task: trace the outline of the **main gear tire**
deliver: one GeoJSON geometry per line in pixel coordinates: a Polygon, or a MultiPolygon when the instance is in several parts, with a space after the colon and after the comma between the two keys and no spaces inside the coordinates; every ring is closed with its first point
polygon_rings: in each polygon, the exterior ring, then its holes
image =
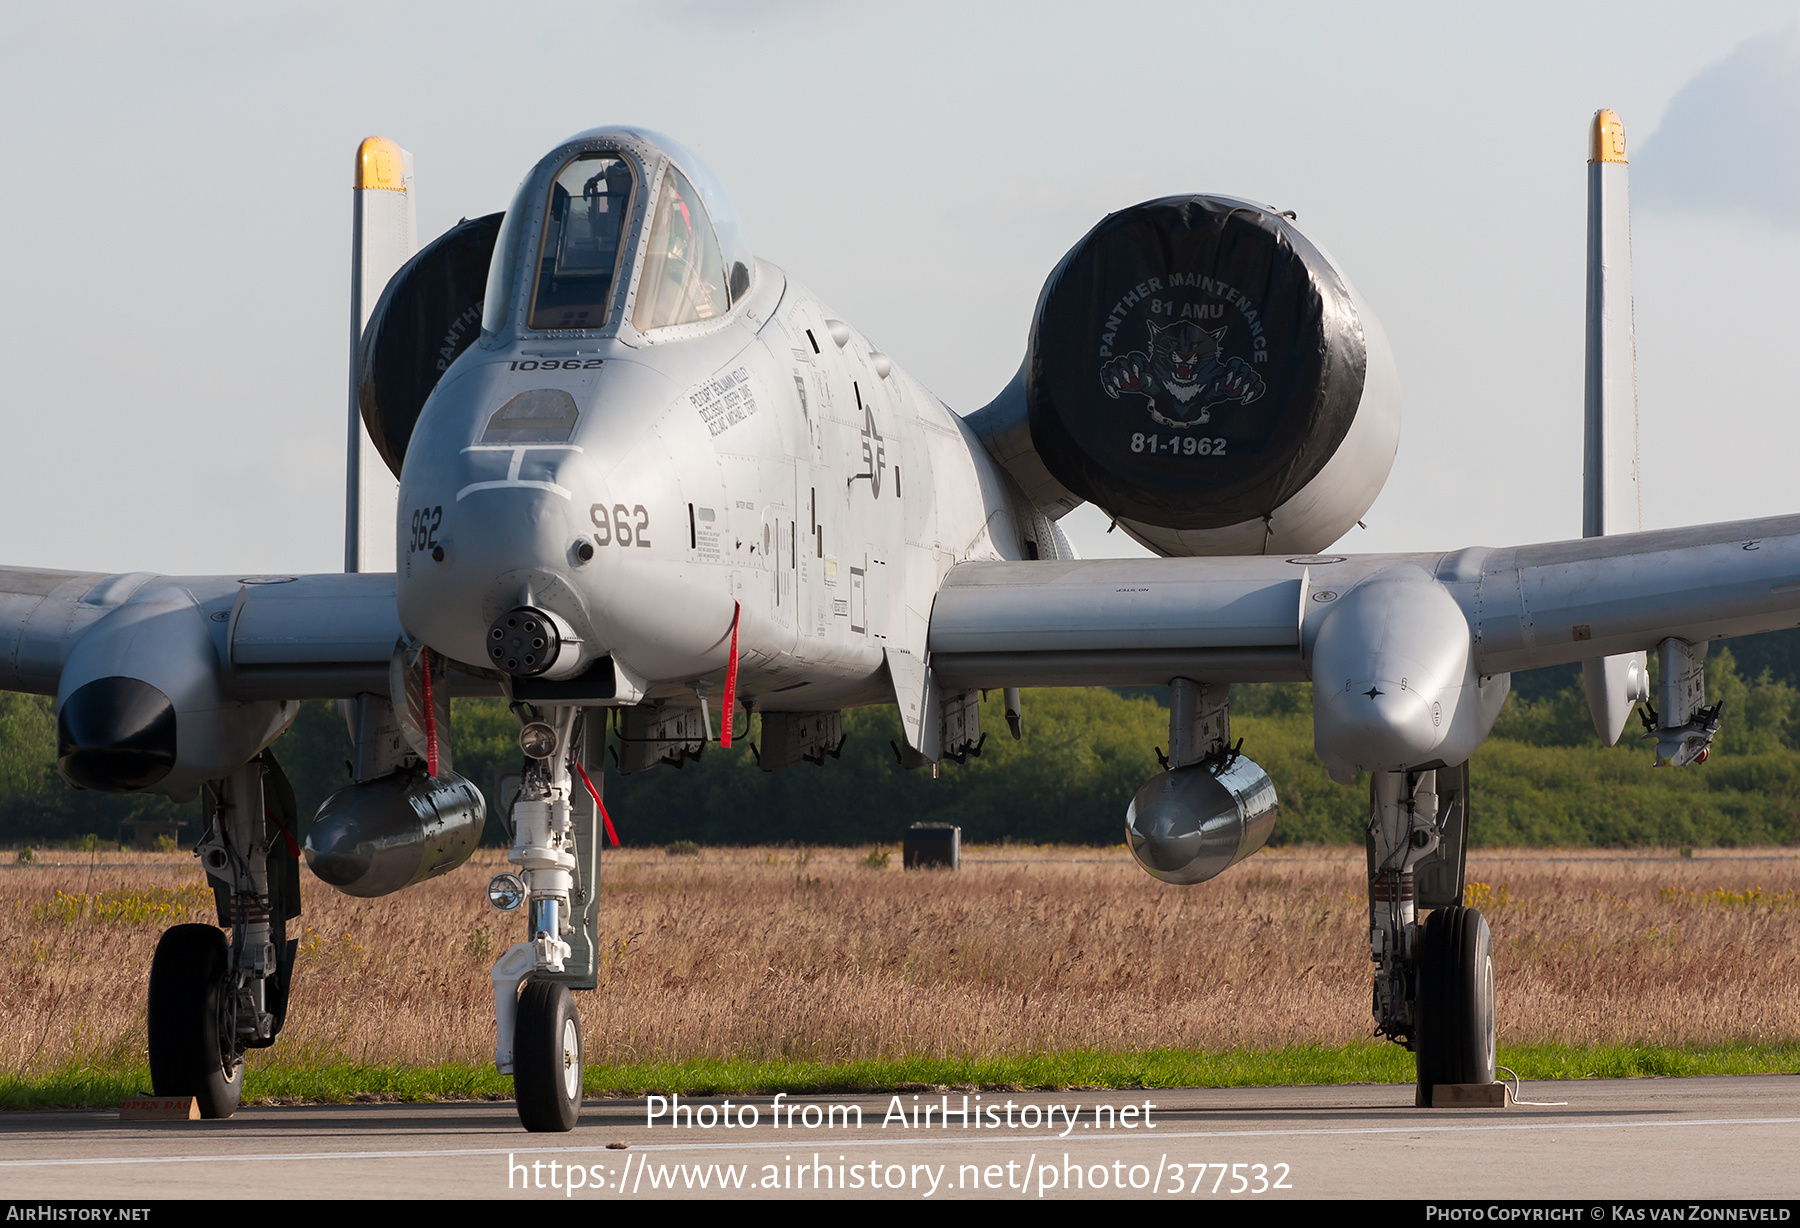
{"type": "Polygon", "coordinates": [[[227,982],[230,969],[229,945],[222,931],[211,925],[190,924],[172,927],[162,934],[151,965],[147,1016],[149,1057],[153,1092],[160,1097],[195,1096],[203,1118],[218,1119],[231,1117],[240,1103],[245,1065],[235,1043],[227,982]]]}
{"type": "Polygon", "coordinates": [[[579,1016],[571,992],[559,982],[533,981],[526,983],[520,998],[514,1033],[514,1075],[515,1097],[521,1124],[530,1132],[566,1132],[573,1129],[579,1116],[582,1090],[582,1054],[579,1016]]]}
{"type": "Polygon", "coordinates": [[[1490,929],[1480,911],[1455,905],[1434,910],[1426,920],[1418,957],[1417,1036],[1416,1044],[1417,1104],[1430,1106],[1434,1086],[1494,1083],[1496,1075],[1495,986],[1490,929]]]}

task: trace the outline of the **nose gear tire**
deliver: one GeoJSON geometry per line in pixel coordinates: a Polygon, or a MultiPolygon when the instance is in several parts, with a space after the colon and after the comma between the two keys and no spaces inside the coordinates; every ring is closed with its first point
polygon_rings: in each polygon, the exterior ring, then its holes
{"type": "Polygon", "coordinates": [[[222,931],[207,924],[171,926],[161,937],[151,965],[147,1015],[149,1056],[153,1091],[158,1096],[195,1096],[203,1118],[229,1118],[237,1109],[243,1089],[244,1065],[236,1046],[228,1008],[229,945],[222,931]]]}
{"type": "Polygon", "coordinates": [[[516,1102],[522,1126],[530,1132],[566,1132],[573,1129],[579,1115],[582,1090],[582,1059],[579,1016],[572,995],[563,984],[546,981],[527,982],[521,995],[514,1035],[514,1081],[516,1102]]]}
{"type": "Polygon", "coordinates": [[[1426,920],[1419,954],[1418,971],[1417,1104],[1430,1105],[1432,1088],[1439,1085],[1493,1083],[1496,1073],[1495,992],[1490,930],[1483,916],[1474,909],[1457,906],[1434,910],[1426,920]]]}

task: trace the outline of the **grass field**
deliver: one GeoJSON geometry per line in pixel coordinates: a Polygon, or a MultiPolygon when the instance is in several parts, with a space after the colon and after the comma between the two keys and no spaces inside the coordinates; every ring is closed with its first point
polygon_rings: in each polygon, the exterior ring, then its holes
{"type": "MultiPolygon", "coordinates": [[[[967,850],[960,874],[870,868],[867,849],[705,849],[691,858],[638,849],[609,853],[603,874],[605,952],[599,992],[580,996],[591,1092],[870,1088],[903,1085],[1096,1086],[1410,1080],[1410,1055],[1372,1040],[1361,850],[1290,848],[1265,852],[1213,882],[1182,890],[1148,880],[1121,849],[988,847],[967,850]]],[[[1800,1070],[1800,852],[1773,850],[1470,853],[1470,896],[1493,923],[1499,982],[1501,1061],[1528,1076],[1800,1070]]],[[[248,1098],[507,1096],[511,1082],[492,1072],[491,963],[519,923],[488,910],[481,889],[499,857],[486,851],[458,872],[385,900],[351,900],[310,879],[290,1025],[274,1049],[251,1055],[248,1098]]],[[[143,999],[150,956],[164,926],[210,917],[210,896],[189,854],[42,853],[30,864],[0,863],[0,1104],[105,1103],[147,1087],[143,999]]]]}

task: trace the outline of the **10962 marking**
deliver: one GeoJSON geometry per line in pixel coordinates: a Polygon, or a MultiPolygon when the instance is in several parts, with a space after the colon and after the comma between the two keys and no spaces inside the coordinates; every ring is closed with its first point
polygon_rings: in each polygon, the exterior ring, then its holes
{"type": "Polygon", "coordinates": [[[508,365],[509,371],[559,370],[598,370],[603,364],[603,360],[598,358],[583,359],[577,358],[563,359],[519,360],[511,361],[508,365]]]}

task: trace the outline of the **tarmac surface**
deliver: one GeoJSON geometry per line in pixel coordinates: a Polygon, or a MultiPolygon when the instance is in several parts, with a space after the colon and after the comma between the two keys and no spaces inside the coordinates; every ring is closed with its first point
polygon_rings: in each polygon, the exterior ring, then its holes
{"type": "Polygon", "coordinates": [[[1052,1092],[911,1092],[883,1095],[686,1098],[646,1125],[656,1099],[589,1100],[571,1134],[527,1135],[509,1102],[254,1107],[218,1122],[123,1123],[114,1110],[0,1113],[0,1190],[6,1199],[332,1198],[1000,1198],[1137,1197],[1190,1200],[1347,1197],[1429,1199],[1790,1199],[1800,1195],[1800,1075],[1525,1083],[1521,1102],[1504,1109],[1414,1109],[1410,1085],[1052,1092]]]}

